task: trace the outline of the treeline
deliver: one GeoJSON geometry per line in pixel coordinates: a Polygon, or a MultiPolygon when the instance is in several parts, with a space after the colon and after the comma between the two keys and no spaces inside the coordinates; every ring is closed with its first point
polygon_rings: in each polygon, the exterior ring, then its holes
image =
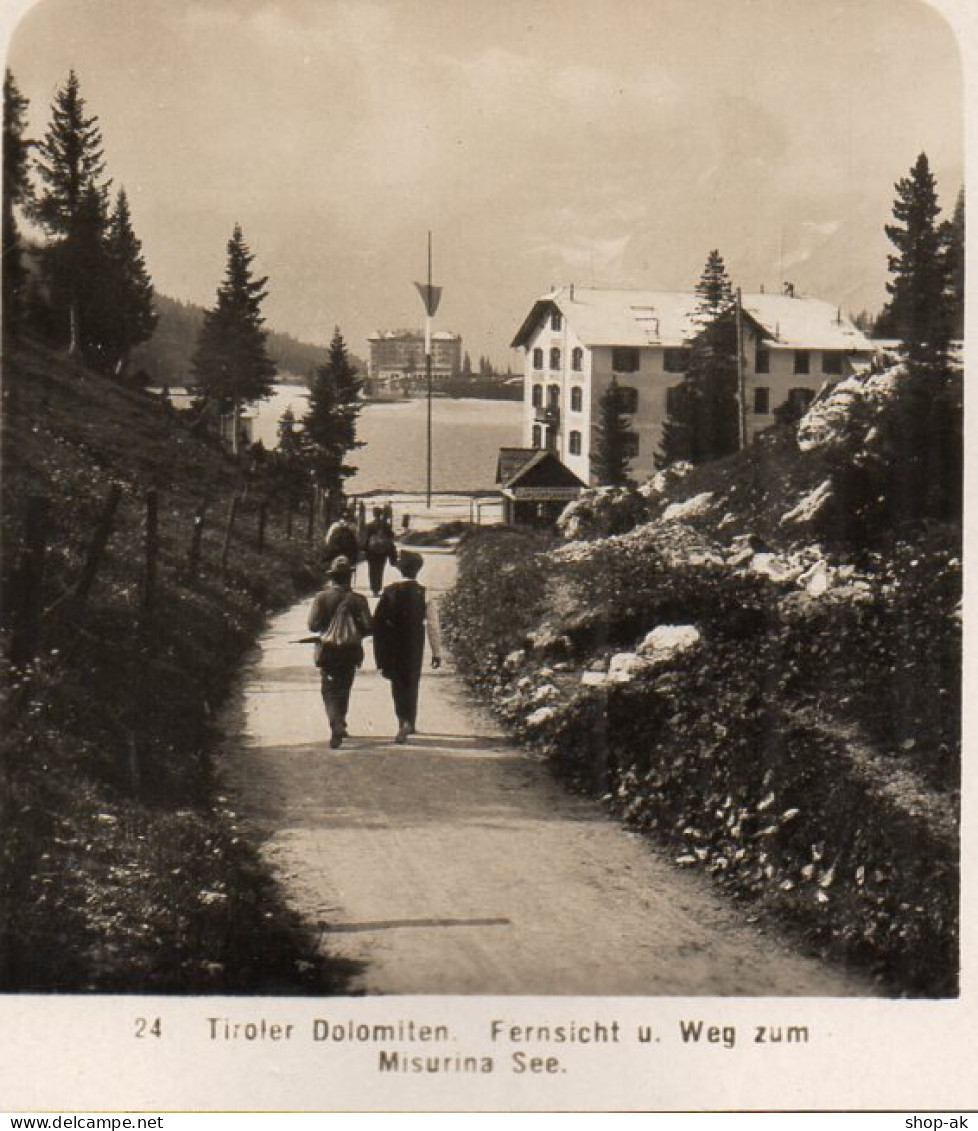
{"type": "MultiPolygon", "coordinates": [[[[206,313],[205,308],[157,293],[154,302],[159,319],[151,339],[136,348],[132,360],[133,369],[151,384],[179,386],[188,384],[195,345],[206,313]]],[[[326,349],[297,339],[291,335],[271,330],[267,333],[268,353],[275,363],[280,377],[291,375],[306,381],[323,360],[326,349]]],[[[351,360],[361,373],[367,368],[361,358],[351,353],[351,360]]]]}

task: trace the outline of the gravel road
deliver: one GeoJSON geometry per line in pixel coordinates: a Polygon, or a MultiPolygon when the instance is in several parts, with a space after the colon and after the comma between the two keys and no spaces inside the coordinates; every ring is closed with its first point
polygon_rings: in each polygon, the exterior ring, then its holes
{"type": "MultiPolygon", "coordinates": [[[[801,956],[720,898],[704,877],[677,868],[668,854],[616,824],[596,803],[566,793],[539,760],[508,743],[489,718],[467,702],[464,688],[448,667],[424,675],[418,733],[406,746],[394,745],[395,723],[389,690],[369,656],[354,688],[350,738],[338,752],[331,750],[310,646],[291,642],[305,634],[306,601],[274,619],[243,676],[239,702],[228,714],[223,775],[240,814],[263,834],[262,851],[291,904],[311,921],[325,924],[323,948],[360,966],[348,993],[386,994],[735,995],[817,996],[876,995],[872,981],[801,956]]],[[[436,594],[452,584],[456,559],[446,552],[426,551],[421,579],[436,594]]]]}

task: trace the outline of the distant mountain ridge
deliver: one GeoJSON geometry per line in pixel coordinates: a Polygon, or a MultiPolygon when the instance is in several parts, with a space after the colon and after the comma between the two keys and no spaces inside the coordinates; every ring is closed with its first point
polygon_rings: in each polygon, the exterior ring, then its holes
{"type": "MultiPolygon", "coordinates": [[[[186,384],[191,370],[191,361],[201,326],[206,312],[204,308],[157,293],[154,300],[159,320],[153,337],[133,353],[133,370],[144,370],[151,384],[178,386],[186,384]]],[[[326,362],[328,347],[303,342],[285,333],[268,331],[267,351],[277,365],[282,383],[304,383],[313,370],[326,362]]],[[[367,364],[351,353],[351,358],[363,374],[367,364]]]]}

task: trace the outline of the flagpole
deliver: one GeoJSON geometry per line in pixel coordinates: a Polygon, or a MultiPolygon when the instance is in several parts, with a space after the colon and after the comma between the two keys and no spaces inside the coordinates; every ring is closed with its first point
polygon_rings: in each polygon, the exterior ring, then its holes
{"type": "MultiPolygon", "coordinates": [[[[432,368],[431,345],[431,321],[430,304],[426,304],[426,333],[425,337],[426,359],[427,413],[427,510],[431,510],[432,484],[432,368]]],[[[429,229],[428,234],[428,265],[427,280],[428,294],[431,295],[432,281],[432,237],[429,229]]]]}

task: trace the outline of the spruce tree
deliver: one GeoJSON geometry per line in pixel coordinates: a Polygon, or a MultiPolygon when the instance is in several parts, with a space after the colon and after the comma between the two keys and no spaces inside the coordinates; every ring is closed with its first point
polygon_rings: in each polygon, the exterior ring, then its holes
{"type": "Polygon", "coordinates": [[[77,353],[84,339],[92,340],[93,333],[82,326],[81,304],[83,295],[91,291],[92,280],[85,274],[91,252],[91,226],[98,212],[104,217],[104,207],[98,210],[93,205],[93,193],[100,197],[104,206],[109,184],[103,180],[105,169],[100,128],[96,116],[87,116],[77,76],[72,69],[64,87],[57,92],[52,107],[52,117],[45,137],[37,148],[36,172],[42,184],[30,213],[54,240],[45,254],[48,279],[56,302],[60,302],[62,321],[70,352],[77,353]]]}
{"type": "Polygon", "coordinates": [[[471,379],[473,375],[472,364],[468,351],[465,351],[462,367],[462,377],[466,379],[471,379]]]}
{"type": "Polygon", "coordinates": [[[276,368],[266,350],[266,334],[260,310],[266,296],[267,277],[252,278],[253,256],[246,244],[240,226],[236,224],[227,246],[227,263],[225,277],[217,292],[216,305],[205,314],[191,364],[192,380],[210,402],[215,404],[220,412],[232,416],[232,451],[237,455],[239,444],[238,426],[240,410],[244,404],[269,397],[272,392],[276,368]]]}
{"type": "Polygon", "coordinates": [[[154,291],[143,257],[141,244],[133,231],[128,200],[124,190],[120,189],[116,201],[115,209],[109,223],[106,245],[109,271],[109,296],[114,318],[110,328],[110,349],[112,365],[117,373],[122,374],[126,372],[133,349],[151,337],[157,324],[157,315],[153,305],[154,291]]]}
{"type": "Polygon", "coordinates": [[[738,387],[737,330],[733,291],[721,254],[715,249],[709,255],[696,288],[698,300],[693,320],[698,329],[690,345],[689,362],[680,388],[670,399],[670,410],[664,424],[659,460],[662,465],[681,460],[699,463],[720,458],[737,450],[740,443],[738,387]]]}
{"type": "Polygon", "coordinates": [[[9,69],[5,73],[3,99],[2,245],[2,319],[4,338],[16,341],[24,315],[24,298],[27,281],[27,271],[24,264],[22,239],[17,225],[16,210],[29,204],[32,198],[28,160],[31,143],[25,136],[28,100],[22,96],[9,69]]]}
{"type": "Polygon", "coordinates": [[[631,486],[629,446],[631,419],[624,411],[622,390],[613,376],[611,382],[599,398],[597,420],[594,426],[593,444],[591,461],[594,478],[600,486],[631,486]]]}
{"type": "Polygon", "coordinates": [[[361,406],[360,395],[362,381],[355,366],[351,361],[340,328],[335,327],[326,363],[316,369],[311,389],[308,411],[303,420],[302,443],[306,459],[318,484],[333,498],[339,498],[343,483],[357,469],[345,462],[349,453],[364,445],[357,440],[356,429],[361,406]]]}
{"type": "Polygon", "coordinates": [[[964,336],[965,290],[965,202],[963,188],[958,195],[952,218],[941,225],[941,239],[945,270],[947,317],[947,328],[952,339],[962,341],[964,336]]]}
{"type": "Polygon", "coordinates": [[[935,183],[926,155],[921,152],[908,177],[897,182],[893,211],[894,223],[885,225],[885,232],[897,251],[887,257],[892,278],[886,283],[890,299],[880,320],[884,335],[898,338],[905,346],[911,370],[940,369],[946,359],[949,340],[949,328],[945,294],[947,281],[941,234],[937,221],[940,211],[935,183]]]}

